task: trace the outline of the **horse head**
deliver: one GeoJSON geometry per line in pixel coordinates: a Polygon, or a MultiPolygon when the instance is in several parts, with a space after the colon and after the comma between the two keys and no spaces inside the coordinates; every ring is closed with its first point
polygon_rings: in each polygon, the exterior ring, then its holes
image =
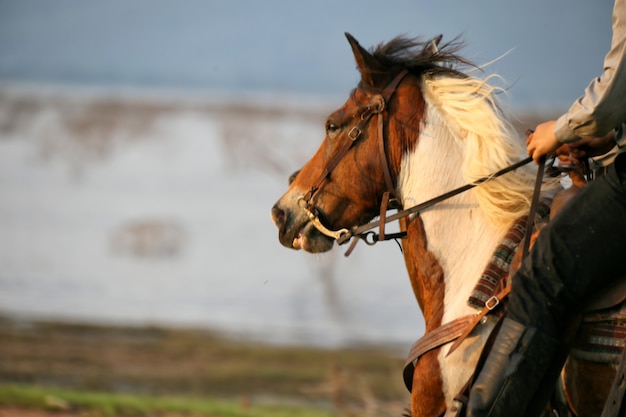
{"type": "MultiPolygon", "coordinates": [[[[360,83],[343,105],[326,118],[325,127],[326,135],[319,149],[300,171],[291,176],[289,189],[272,208],[272,218],[279,230],[279,240],[285,247],[313,252],[330,251],[339,232],[329,233],[322,231],[342,230],[368,221],[377,215],[385,192],[396,193],[396,182],[403,155],[416,143],[421,111],[424,102],[415,83],[415,63],[411,69],[403,59],[392,60],[388,58],[418,43],[414,40],[398,38],[371,53],[364,49],[351,35],[346,33],[361,77],[360,83]]],[[[440,53],[438,46],[441,36],[419,45],[423,47],[418,61],[425,70],[435,55],[440,53]]]]}

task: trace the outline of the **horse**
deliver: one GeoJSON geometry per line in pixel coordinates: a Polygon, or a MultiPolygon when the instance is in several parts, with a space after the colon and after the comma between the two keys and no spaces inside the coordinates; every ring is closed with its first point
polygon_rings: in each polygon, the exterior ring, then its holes
{"type": "MultiPolygon", "coordinates": [[[[482,77],[467,74],[481,70],[459,55],[464,43],[457,38],[442,44],[442,36],[430,39],[399,37],[368,51],[346,32],[361,78],[344,105],[329,115],[325,122],[325,137],[318,150],[302,168],[291,176],[289,188],[271,209],[272,220],[278,228],[278,239],[284,247],[314,253],[330,251],[336,242],[359,241],[354,229],[378,217],[379,233],[369,237],[374,241],[384,239],[387,210],[420,207],[399,218],[401,232],[397,234],[414,294],[424,317],[425,331],[418,356],[407,361],[405,381],[411,393],[410,414],[415,417],[440,416],[457,406],[455,398],[474,373],[481,352],[497,321],[492,314],[486,314],[468,328],[466,319],[489,307],[495,307],[501,300],[487,294],[482,308],[467,302],[476,294],[477,281],[512,228],[528,216],[538,169],[534,164],[518,164],[515,169],[496,177],[493,173],[515,164],[525,153],[523,142],[504,114],[499,98],[503,88],[492,85],[493,75],[482,77]],[[437,197],[464,184],[471,184],[465,192],[453,193],[441,200],[437,197]],[[450,332],[457,334],[451,339],[445,336],[450,332]],[[460,328],[466,334],[458,338],[460,328]],[[433,200],[433,204],[416,204],[433,200]],[[453,340],[457,346],[450,352],[453,340]]],[[[568,373],[560,395],[579,417],[599,415],[615,371],[614,355],[609,363],[593,363],[591,372],[587,362],[572,360],[575,370],[568,373]]],[[[561,188],[559,181],[544,181],[540,198],[547,203],[561,188]]]]}

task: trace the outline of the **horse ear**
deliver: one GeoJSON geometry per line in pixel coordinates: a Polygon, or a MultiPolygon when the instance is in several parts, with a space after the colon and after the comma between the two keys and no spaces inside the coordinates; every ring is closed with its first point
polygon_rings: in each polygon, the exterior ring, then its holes
{"type": "Polygon", "coordinates": [[[439,51],[439,44],[442,39],[443,35],[441,34],[430,40],[430,42],[426,49],[426,50],[430,55],[434,55],[438,53],[439,51]]]}
{"type": "Polygon", "coordinates": [[[357,67],[361,75],[362,80],[370,86],[376,86],[374,73],[375,74],[380,71],[375,71],[380,65],[375,57],[370,54],[366,49],[364,49],[352,35],[346,32],[345,35],[351,47],[357,64],[357,67]]]}

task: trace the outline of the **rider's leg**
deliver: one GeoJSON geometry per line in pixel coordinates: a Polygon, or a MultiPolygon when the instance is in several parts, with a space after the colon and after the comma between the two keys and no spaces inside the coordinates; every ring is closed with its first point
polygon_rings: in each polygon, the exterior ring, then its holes
{"type": "Polygon", "coordinates": [[[623,258],[626,254],[626,153],[618,157],[605,177],[601,177],[586,187],[555,217],[538,238],[531,252],[514,278],[507,316],[493,347],[470,393],[467,416],[505,416],[510,417],[531,415],[532,406],[542,408],[548,400],[554,382],[565,358],[568,332],[585,303],[595,290],[609,283],[613,277],[626,273],[626,263],[623,258]]]}

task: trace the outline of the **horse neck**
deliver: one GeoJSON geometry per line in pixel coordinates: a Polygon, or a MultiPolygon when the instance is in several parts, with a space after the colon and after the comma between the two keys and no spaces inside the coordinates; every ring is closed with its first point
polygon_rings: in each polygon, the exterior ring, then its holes
{"type": "MultiPolygon", "coordinates": [[[[407,245],[416,246],[423,249],[405,251],[405,259],[410,277],[428,327],[434,327],[460,316],[474,312],[467,305],[467,299],[494,250],[506,231],[489,223],[471,190],[438,204],[420,213],[420,227],[408,227],[407,245]]],[[[455,137],[455,133],[432,105],[427,107],[424,121],[420,130],[419,143],[412,152],[404,156],[399,177],[399,190],[404,206],[409,207],[437,196],[465,184],[461,174],[464,152],[463,142],[455,137]]]]}

